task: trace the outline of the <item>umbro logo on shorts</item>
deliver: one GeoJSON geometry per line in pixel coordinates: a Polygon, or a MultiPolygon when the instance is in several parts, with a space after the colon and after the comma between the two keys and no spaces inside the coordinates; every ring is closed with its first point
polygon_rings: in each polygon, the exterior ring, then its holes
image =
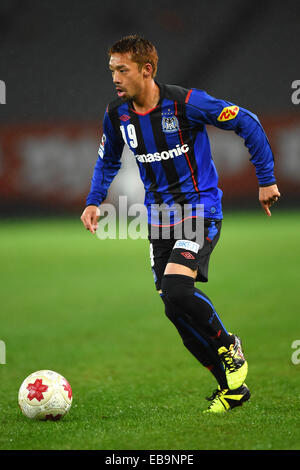
{"type": "Polygon", "coordinates": [[[187,259],[195,259],[195,258],[191,253],[187,252],[181,252],[180,254],[186,258],[187,259]]]}

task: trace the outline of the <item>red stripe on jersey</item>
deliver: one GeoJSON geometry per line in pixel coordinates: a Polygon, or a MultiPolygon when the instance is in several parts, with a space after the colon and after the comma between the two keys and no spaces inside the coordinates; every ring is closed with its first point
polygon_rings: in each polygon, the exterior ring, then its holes
{"type": "Polygon", "coordinates": [[[132,108],[131,108],[134,113],[139,115],[144,116],[156,109],[158,106],[155,106],[155,107],[144,113],[137,112],[137,111],[132,108]]]}
{"type": "Polygon", "coordinates": [[[191,93],[192,93],[192,89],[190,89],[186,97],[185,102],[186,103],[188,103],[191,93]]]}
{"type": "MultiPolygon", "coordinates": [[[[188,154],[187,152],[184,152],[184,154],[188,163],[191,173],[191,175],[196,192],[200,192],[195,179],[194,175],[194,171],[191,165],[188,154]]],[[[178,129],[181,143],[181,145],[184,145],[184,140],[183,142],[182,134],[180,128],[178,129]]],[[[177,103],[176,101],[174,102],[175,108],[175,116],[177,116],[177,103]]]]}

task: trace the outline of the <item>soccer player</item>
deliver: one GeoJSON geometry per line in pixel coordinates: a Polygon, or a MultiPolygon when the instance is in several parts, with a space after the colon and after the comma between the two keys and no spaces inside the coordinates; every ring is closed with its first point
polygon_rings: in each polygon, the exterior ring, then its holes
{"type": "Polygon", "coordinates": [[[151,262],[156,288],[161,296],[167,316],[177,329],[185,346],[195,358],[213,374],[219,386],[209,399],[211,403],[207,412],[220,413],[241,405],[250,398],[250,392],[245,382],[248,366],[243,353],[240,338],[225,328],[212,302],[205,293],[195,287],[195,281],[207,282],[210,256],[219,238],[223,216],[221,202],[222,192],[218,187],[218,176],[211,154],[206,125],[212,125],[224,130],[232,130],[244,140],[255,166],[259,187],[259,200],[266,214],[271,215],[270,208],[280,197],[274,174],[274,158],[267,138],[258,118],[253,113],[234,104],[211,96],[201,89],[187,89],[177,86],[158,83],[155,79],[157,69],[158,57],[155,45],[143,38],[135,35],[124,37],[109,49],[109,66],[118,97],[106,107],[103,124],[103,135],[86,205],[81,217],[83,224],[91,233],[95,233],[99,216],[98,206],[105,200],[109,186],[121,165],[120,159],[125,144],[129,146],[135,157],[145,189],[145,204],[148,210],[149,237],[151,262]],[[157,208],[174,207],[191,207],[188,217],[170,219],[168,238],[163,235],[164,222],[157,208]],[[174,231],[188,219],[196,230],[178,240],[174,231]],[[197,236],[197,222],[203,220],[204,230],[202,244],[197,236]],[[153,226],[158,227],[158,236],[153,237],[153,226]],[[202,219],[197,209],[203,207],[202,219]]]}

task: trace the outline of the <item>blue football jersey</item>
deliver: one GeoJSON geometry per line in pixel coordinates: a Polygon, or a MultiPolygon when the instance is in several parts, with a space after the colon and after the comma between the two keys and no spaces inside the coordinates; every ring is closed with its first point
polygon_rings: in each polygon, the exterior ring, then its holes
{"type": "Polygon", "coordinates": [[[212,125],[224,130],[231,130],[243,138],[251,156],[250,161],[255,165],[259,186],[266,186],[277,183],[274,176],[274,157],[266,135],[260,122],[255,114],[230,102],[215,98],[200,89],[187,89],[177,86],[156,83],[160,89],[160,100],[156,107],[143,114],[136,112],[131,102],[124,102],[119,98],[109,104],[104,115],[103,128],[103,135],[89,193],[86,201],[87,205],[99,205],[106,198],[108,189],[121,164],[121,156],[125,143],[129,146],[136,161],[145,190],[145,204],[148,209],[149,220],[151,224],[151,206],[168,205],[200,205],[204,207],[204,217],[222,220],[222,192],[218,185],[218,174],[212,158],[210,145],[205,125],[212,125]]]}

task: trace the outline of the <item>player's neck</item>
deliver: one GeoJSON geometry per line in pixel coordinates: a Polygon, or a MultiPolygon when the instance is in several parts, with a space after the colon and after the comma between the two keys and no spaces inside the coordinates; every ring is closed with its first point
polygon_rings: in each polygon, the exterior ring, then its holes
{"type": "Polygon", "coordinates": [[[160,90],[158,86],[153,79],[151,82],[145,84],[144,88],[139,95],[134,98],[132,102],[135,110],[139,113],[146,113],[157,106],[160,98],[160,90]]]}

